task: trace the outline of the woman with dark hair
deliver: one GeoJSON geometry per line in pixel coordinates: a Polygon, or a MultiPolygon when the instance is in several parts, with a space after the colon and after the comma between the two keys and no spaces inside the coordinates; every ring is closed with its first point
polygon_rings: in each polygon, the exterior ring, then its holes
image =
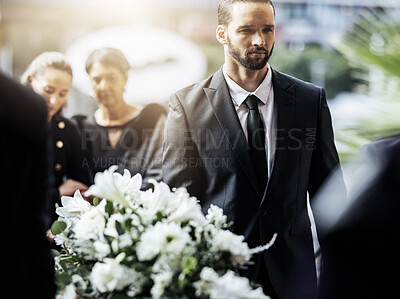
{"type": "MultiPolygon", "coordinates": [[[[80,133],[77,126],[73,122],[62,115],[62,109],[66,102],[68,93],[72,83],[72,69],[66,58],[62,53],[56,52],[44,52],[34,59],[21,77],[21,82],[26,85],[30,86],[36,93],[44,97],[48,106],[49,116],[50,137],[54,154],[54,159],[52,167],[55,179],[55,187],[52,195],[56,202],[60,202],[61,196],[72,196],[76,190],[85,191],[91,183],[88,169],[85,165],[84,156],[82,152],[80,133]]],[[[56,217],[55,212],[53,217],[56,217]]]]}
{"type": "Polygon", "coordinates": [[[83,133],[83,145],[88,157],[89,165],[93,174],[103,171],[113,165],[119,165],[118,172],[128,169],[133,174],[140,173],[143,178],[143,189],[151,187],[147,180],[151,178],[161,181],[162,147],[163,131],[166,118],[166,110],[159,104],[149,104],[144,107],[133,106],[126,103],[123,96],[128,77],[130,65],[123,53],[115,48],[103,48],[93,51],[86,60],[86,70],[90,78],[92,88],[99,106],[92,117],[76,116],[83,133]]]}

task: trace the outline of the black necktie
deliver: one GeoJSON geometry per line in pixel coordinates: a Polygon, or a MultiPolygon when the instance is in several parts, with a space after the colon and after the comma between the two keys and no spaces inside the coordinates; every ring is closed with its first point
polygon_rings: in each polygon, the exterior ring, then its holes
{"type": "Polygon", "coordinates": [[[261,189],[261,193],[263,193],[265,188],[268,177],[267,167],[267,163],[265,147],[265,131],[263,123],[261,116],[259,112],[258,105],[259,99],[254,95],[249,95],[245,101],[245,104],[249,110],[247,121],[247,131],[250,154],[252,158],[254,167],[255,167],[259,182],[259,185],[261,189]]]}

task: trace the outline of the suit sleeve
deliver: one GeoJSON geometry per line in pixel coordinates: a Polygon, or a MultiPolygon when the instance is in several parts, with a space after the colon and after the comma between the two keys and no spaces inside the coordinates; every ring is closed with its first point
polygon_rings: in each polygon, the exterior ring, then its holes
{"type": "Polygon", "coordinates": [[[329,176],[334,172],[335,174],[335,181],[337,181],[337,194],[338,198],[346,198],[346,190],[342,173],[340,167],[338,153],[334,141],[334,134],[333,132],[331,115],[327,104],[325,92],[321,87],[319,97],[319,114],[316,135],[316,141],[311,164],[311,168],[308,189],[312,205],[314,196],[329,176]]]}
{"type": "Polygon", "coordinates": [[[169,112],[164,133],[163,152],[163,164],[162,169],[164,181],[171,187],[186,187],[191,196],[195,196],[200,200],[201,191],[203,187],[202,178],[202,169],[197,146],[193,139],[194,131],[189,128],[187,117],[177,95],[173,94],[170,99],[169,108],[169,112]]]}

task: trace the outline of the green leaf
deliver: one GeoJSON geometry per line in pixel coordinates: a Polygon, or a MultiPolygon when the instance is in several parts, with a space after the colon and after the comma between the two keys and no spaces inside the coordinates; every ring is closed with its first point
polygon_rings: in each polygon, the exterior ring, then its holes
{"type": "Polygon", "coordinates": [[[183,259],[181,264],[182,270],[178,277],[178,286],[179,290],[183,290],[185,287],[187,283],[187,281],[186,277],[192,273],[196,268],[198,263],[198,261],[195,257],[191,256],[188,256],[183,259]]]}
{"type": "Polygon", "coordinates": [[[185,257],[182,262],[182,268],[183,272],[188,273],[189,273],[195,269],[196,269],[198,262],[196,258],[192,256],[187,256],[189,257],[185,257]]]}
{"type": "Polygon", "coordinates": [[[65,229],[66,229],[67,225],[65,222],[61,221],[55,221],[51,227],[51,232],[55,235],[62,233],[65,229]]]}
{"type": "Polygon", "coordinates": [[[119,235],[123,235],[125,231],[121,223],[117,221],[115,221],[115,225],[117,232],[119,235]]]}
{"type": "Polygon", "coordinates": [[[155,222],[159,222],[160,221],[164,218],[164,214],[160,211],[157,211],[156,214],[156,218],[155,222]]]}
{"type": "Polygon", "coordinates": [[[97,197],[96,196],[93,200],[93,205],[96,206],[100,203],[100,199],[97,197]]]}
{"type": "Polygon", "coordinates": [[[114,214],[113,213],[113,204],[112,202],[107,200],[107,202],[105,208],[105,212],[109,214],[110,215],[114,214]]]}
{"type": "Polygon", "coordinates": [[[125,294],[121,293],[110,293],[107,297],[107,299],[125,299],[128,297],[125,294]]]}
{"type": "Polygon", "coordinates": [[[71,275],[68,274],[70,273],[64,272],[57,272],[56,275],[56,282],[60,289],[64,289],[65,287],[71,283],[72,279],[71,280],[71,275]]]}

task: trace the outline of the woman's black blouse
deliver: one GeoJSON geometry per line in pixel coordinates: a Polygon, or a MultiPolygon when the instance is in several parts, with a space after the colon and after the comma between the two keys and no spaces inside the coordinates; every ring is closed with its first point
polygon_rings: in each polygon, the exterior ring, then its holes
{"type": "Polygon", "coordinates": [[[162,149],[163,135],[166,118],[166,112],[163,106],[156,104],[149,104],[143,108],[140,114],[132,120],[120,126],[107,127],[99,125],[95,122],[94,116],[88,117],[78,115],[73,118],[77,121],[82,132],[82,147],[86,154],[85,162],[91,170],[92,180],[97,172],[102,172],[113,165],[118,165],[117,172],[123,173],[124,169],[128,169],[133,177],[137,172],[141,174],[143,179],[142,190],[149,189],[152,185],[148,183],[148,179],[152,178],[158,181],[162,180],[162,149]],[[108,129],[122,129],[120,137],[115,147],[111,146],[108,136],[108,129]]]}

